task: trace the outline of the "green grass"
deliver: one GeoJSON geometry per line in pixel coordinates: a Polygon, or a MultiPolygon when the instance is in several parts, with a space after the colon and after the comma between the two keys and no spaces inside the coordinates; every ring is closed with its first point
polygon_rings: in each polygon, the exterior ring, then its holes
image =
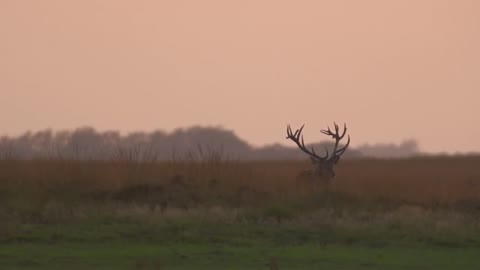
{"type": "Polygon", "coordinates": [[[228,246],[221,244],[178,244],[132,243],[127,241],[110,243],[64,243],[36,245],[28,244],[18,244],[2,247],[1,260],[3,269],[272,269],[271,263],[276,263],[279,269],[477,269],[480,265],[478,258],[479,249],[457,249],[422,247],[397,247],[393,246],[378,248],[361,246],[329,245],[323,246],[312,244],[306,244],[291,246],[228,246]]]}
{"type": "Polygon", "coordinates": [[[298,224],[264,223],[248,223],[242,224],[221,222],[180,220],[147,224],[140,221],[101,219],[68,224],[44,225],[25,225],[15,227],[4,233],[0,246],[0,261],[1,269],[478,269],[480,265],[478,257],[480,250],[480,239],[471,234],[463,237],[454,232],[426,234],[422,232],[390,229],[384,230],[334,228],[329,226],[317,228],[298,224]]]}

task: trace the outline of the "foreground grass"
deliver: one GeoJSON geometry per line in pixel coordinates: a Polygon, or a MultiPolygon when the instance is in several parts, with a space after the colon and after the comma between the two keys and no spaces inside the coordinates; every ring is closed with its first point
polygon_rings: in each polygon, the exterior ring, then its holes
{"type": "Polygon", "coordinates": [[[14,245],[8,247],[8,252],[2,251],[2,269],[477,269],[480,265],[478,261],[478,253],[480,249],[457,249],[451,250],[443,248],[419,247],[387,247],[380,249],[371,247],[336,245],[321,246],[310,244],[278,248],[273,246],[234,247],[220,244],[214,245],[201,244],[197,245],[178,244],[160,245],[152,243],[140,243],[121,242],[104,244],[100,243],[86,244],[61,243],[54,245],[14,245]]]}
{"type": "Polygon", "coordinates": [[[478,269],[480,265],[478,254],[480,250],[480,237],[474,233],[463,234],[453,231],[424,233],[415,229],[401,228],[388,228],[382,229],[367,227],[360,229],[336,228],[328,225],[318,227],[294,222],[284,223],[231,223],[219,221],[180,220],[172,220],[164,222],[147,222],[149,220],[109,219],[88,220],[78,223],[24,225],[5,229],[0,246],[0,264],[3,269],[328,269],[478,269]]]}

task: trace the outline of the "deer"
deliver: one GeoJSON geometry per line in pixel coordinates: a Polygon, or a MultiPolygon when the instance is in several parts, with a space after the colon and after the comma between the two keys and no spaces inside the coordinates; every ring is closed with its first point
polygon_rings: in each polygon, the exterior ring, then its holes
{"type": "Polygon", "coordinates": [[[350,136],[348,135],[347,143],[342,147],[339,148],[339,142],[345,137],[347,130],[346,124],[344,124],[343,132],[340,134],[338,125],[334,121],[334,132],[328,126],[326,130],[321,130],[320,132],[335,139],[335,142],[331,156],[326,146],[325,148],[326,153],[324,157],[317,154],[312,146],[310,151],[305,145],[304,138],[302,132],[305,125],[302,126],[294,132],[292,132],[291,126],[287,124],[287,135],[286,139],[289,139],[296,143],[300,150],[307,154],[315,168],[309,170],[303,171],[297,176],[296,182],[298,187],[306,185],[315,191],[321,189],[325,191],[329,191],[332,182],[335,177],[334,167],[339,161],[341,156],[344,154],[348,147],[350,142],[350,136]]]}

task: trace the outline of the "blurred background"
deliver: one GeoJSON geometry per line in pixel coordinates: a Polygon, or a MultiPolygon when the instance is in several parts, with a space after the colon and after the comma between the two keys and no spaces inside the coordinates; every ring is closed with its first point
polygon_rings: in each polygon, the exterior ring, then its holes
{"type": "MultiPolygon", "coordinates": [[[[29,152],[42,151],[59,151],[66,146],[72,154],[84,142],[102,137],[102,142],[128,139],[145,143],[190,140],[195,147],[201,142],[220,151],[238,149],[237,156],[248,156],[245,151],[271,151],[293,143],[284,139],[287,123],[298,129],[305,122],[305,141],[315,143],[327,139],[318,132],[334,122],[347,123],[352,139],[350,155],[365,154],[377,156],[389,149],[390,156],[418,153],[468,153],[480,151],[480,128],[478,124],[480,87],[480,2],[473,0],[450,1],[446,0],[386,1],[379,0],[309,1],[248,0],[242,1],[207,0],[203,1],[104,0],[67,1],[1,0],[0,5],[0,129],[4,154],[13,156],[13,145],[30,145],[29,152]],[[234,142],[236,148],[228,146],[228,141],[234,142]]],[[[164,150],[171,156],[177,146],[170,144],[164,150]]]]}

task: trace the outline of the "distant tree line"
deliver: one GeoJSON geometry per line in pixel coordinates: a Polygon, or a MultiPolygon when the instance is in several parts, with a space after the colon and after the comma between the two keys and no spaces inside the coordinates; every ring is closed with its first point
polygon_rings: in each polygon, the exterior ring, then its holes
{"type": "Polygon", "coordinates": [[[404,141],[398,145],[394,144],[372,144],[374,145],[366,144],[361,146],[356,149],[361,152],[364,156],[382,158],[399,158],[413,156],[419,154],[419,149],[418,144],[414,139],[410,139],[404,141]]]}
{"type": "MultiPolygon", "coordinates": [[[[306,159],[305,155],[294,146],[290,147],[277,144],[260,147],[253,147],[230,131],[219,127],[193,127],[185,129],[177,129],[170,133],[162,131],[144,132],[135,132],[124,135],[116,131],[99,132],[89,126],[69,131],[58,131],[46,130],[35,132],[27,132],[19,136],[13,137],[4,136],[0,138],[0,159],[57,159],[80,160],[123,160],[144,162],[170,160],[223,160],[227,159],[238,160],[295,160],[306,159]]],[[[367,156],[380,157],[406,157],[418,154],[418,146],[415,141],[411,140],[398,146],[394,145],[367,145],[355,149],[350,147],[343,157],[347,158],[355,158],[367,156]]],[[[326,147],[330,149],[333,145],[329,141],[312,144],[320,152],[326,147]]]]}

